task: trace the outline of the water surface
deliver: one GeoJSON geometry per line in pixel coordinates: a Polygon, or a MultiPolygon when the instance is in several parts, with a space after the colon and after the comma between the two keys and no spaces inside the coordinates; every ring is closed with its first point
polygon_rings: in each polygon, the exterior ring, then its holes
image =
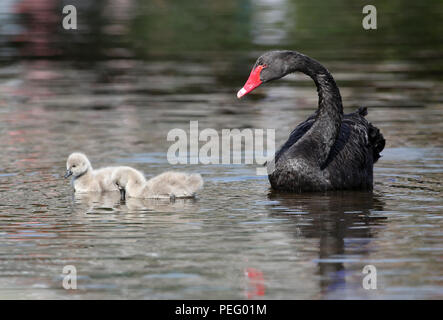
{"type": "Polygon", "coordinates": [[[62,38],[36,44],[29,40],[18,47],[10,38],[28,25],[14,23],[16,15],[0,15],[10,26],[1,32],[9,39],[2,53],[0,76],[0,290],[0,298],[100,299],[105,298],[163,299],[381,299],[441,299],[443,295],[442,242],[443,112],[443,60],[439,29],[429,26],[431,19],[419,19],[427,14],[439,17],[443,6],[389,7],[381,5],[381,28],[370,36],[361,29],[361,8],[339,4],[336,16],[327,15],[330,9],[314,2],[270,1],[223,1],[223,6],[187,5],[144,6],[134,14],[137,3],[129,1],[126,10],[114,10],[122,14],[113,23],[96,21],[112,27],[96,29],[113,34],[112,38],[99,37],[103,43],[96,43],[98,30],[73,39],[81,46],[56,56],[68,47],[62,38]],[[243,101],[236,100],[236,92],[245,81],[254,60],[262,51],[273,48],[295,48],[320,60],[332,72],[340,87],[347,113],[363,105],[369,107],[368,119],[382,131],[388,143],[375,167],[375,184],[373,193],[352,191],[296,195],[271,192],[267,178],[256,175],[256,165],[170,165],[165,157],[170,144],[165,137],[174,127],[189,131],[189,121],[198,119],[200,129],[249,128],[275,129],[277,146],[283,143],[292,129],[314,111],[318,101],[312,80],[299,74],[265,86],[243,101]],[[172,168],[203,174],[205,188],[195,201],[163,201],[128,199],[120,202],[119,194],[74,195],[68,180],[63,179],[66,157],[75,150],[88,154],[94,167],[119,164],[133,166],[150,177],[172,168]],[[78,291],[62,289],[62,270],[65,265],[75,265],[78,275],[78,291]],[[362,286],[364,265],[375,265],[378,277],[377,290],[365,290],[362,286]],[[328,27],[319,23],[329,17],[328,27]],[[405,9],[401,19],[395,12],[405,9]],[[39,52],[35,60],[30,52],[39,52]]]}

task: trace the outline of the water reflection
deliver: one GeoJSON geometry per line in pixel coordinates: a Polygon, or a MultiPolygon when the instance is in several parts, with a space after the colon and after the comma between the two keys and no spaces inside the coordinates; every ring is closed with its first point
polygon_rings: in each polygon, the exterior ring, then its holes
{"type": "Polygon", "coordinates": [[[116,191],[117,192],[96,193],[98,192],[84,193],[73,193],[72,200],[73,212],[80,213],[86,213],[100,212],[100,210],[113,211],[120,206],[120,192],[116,191]]]}
{"type": "MultiPolygon", "coordinates": [[[[197,0],[177,1],[107,0],[102,1],[60,0],[7,0],[0,5],[0,21],[4,27],[0,30],[0,36],[6,36],[6,46],[0,49],[0,58],[10,60],[20,57],[59,57],[86,61],[112,58],[151,58],[159,55],[172,57],[199,58],[214,54],[221,60],[232,52],[259,50],[266,48],[303,48],[306,53],[316,52],[319,60],[333,57],[340,59],[392,59],[409,58],[423,60],[425,65],[440,70],[443,66],[440,61],[427,61],[428,57],[441,59],[441,26],[436,26],[435,21],[441,21],[442,1],[430,1],[427,5],[410,3],[406,0],[389,3],[377,3],[382,32],[365,32],[361,26],[362,16],[362,4],[337,1],[299,0],[279,0],[241,1],[229,0],[206,3],[197,0]],[[65,30],[61,28],[63,5],[75,5],[78,13],[78,30],[65,30]]],[[[242,59],[234,53],[230,59],[242,59]]]]}
{"type": "Polygon", "coordinates": [[[329,192],[325,194],[306,194],[298,195],[283,193],[271,192],[269,198],[277,203],[273,205],[276,209],[272,215],[289,218],[294,229],[289,231],[295,239],[304,238],[319,239],[317,264],[320,281],[321,294],[328,295],[332,292],[347,289],[346,279],[349,275],[344,264],[354,259],[369,258],[372,249],[371,240],[376,238],[380,228],[388,222],[386,216],[380,215],[373,215],[372,211],[383,211],[384,202],[371,192],[329,192]]]}
{"type": "Polygon", "coordinates": [[[20,33],[14,36],[13,41],[19,44],[21,55],[26,56],[46,57],[58,54],[56,47],[57,37],[57,33],[60,17],[56,10],[59,1],[55,0],[22,0],[17,2],[11,8],[12,13],[17,16],[19,22],[22,28],[20,33]]]}
{"type": "Polygon", "coordinates": [[[287,0],[261,0],[257,1],[252,1],[253,7],[252,9],[254,13],[252,17],[252,23],[255,27],[252,31],[253,43],[260,45],[279,45],[287,41],[287,35],[288,25],[294,23],[293,19],[287,15],[289,5],[287,0]]]}
{"type": "Polygon", "coordinates": [[[141,213],[152,212],[159,214],[170,212],[186,212],[186,210],[198,210],[198,201],[195,199],[154,199],[128,198],[121,200],[119,192],[93,193],[73,193],[72,198],[72,212],[77,214],[100,213],[141,213]]]}
{"type": "Polygon", "coordinates": [[[0,274],[1,296],[42,298],[149,298],[199,299],[206,298],[344,298],[344,289],[354,298],[361,292],[361,268],[370,262],[380,267],[379,298],[430,298],[442,296],[441,239],[442,183],[443,60],[441,15],[443,2],[412,3],[406,0],[378,3],[380,30],[368,33],[361,28],[361,3],[309,0],[142,1],[138,0],[86,1],[74,0],[0,0],[0,150],[0,274]],[[286,141],[288,133],[314,111],[318,97],[311,79],[298,76],[285,78],[275,84],[264,86],[248,99],[240,102],[234,96],[256,58],[265,49],[296,49],[318,59],[328,67],[339,84],[347,113],[362,105],[369,107],[368,120],[380,127],[388,144],[375,168],[375,195],[363,193],[285,195],[268,193],[269,183],[248,166],[175,166],[174,169],[201,173],[208,182],[197,202],[130,199],[122,203],[118,194],[72,196],[72,188],[61,176],[68,154],[77,150],[89,154],[95,167],[117,164],[133,166],[151,176],[172,169],[166,158],[168,132],[174,128],[188,130],[190,120],[198,120],[200,128],[276,128],[276,144],[286,141]],[[81,272],[80,290],[73,294],[61,291],[58,277],[65,264],[76,264],[81,272]],[[61,29],[61,5],[75,4],[79,14],[77,32],[61,29]]]}

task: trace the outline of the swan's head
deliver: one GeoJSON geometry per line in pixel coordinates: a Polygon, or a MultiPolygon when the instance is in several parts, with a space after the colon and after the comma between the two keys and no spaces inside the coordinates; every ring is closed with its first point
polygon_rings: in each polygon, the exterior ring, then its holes
{"type": "Polygon", "coordinates": [[[119,167],[112,172],[111,179],[112,183],[119,189],[122,194],[122,201],[124,198],[125,191],[130,193],[140,191],[143,187],[146,182],[143,174],[135,169],[130,167],[122,166],[124,167],[119,167]]]}
{"type": "Polygon", "coordinates": [[[70,177],[68,176],[78,177],[82,175],[92,168],[90,163],[88,159],[84,154],[75,152],[77,153],[73,153],[68,157],[66,165],[67,170],[65,175],[63,176],[66,178],[70,177]]]}
{"type": "Polygon", "coordinates": [[[262,84],[267,82],[281,78],[291,72],[296,71],[298,63],[302,63],[302,59],[303,55],[293,51],[270,51],[259,57],[253,67],[249,77],[243,88],[238,91],[237,96],[239,98],[249,93],[262,84]]]}
{"type": "Polygon", "coordinates": [[[112,174],[111,179],[112,183],[120,190],[124,190],[126,187],[129,181],[129,175],[126,169],[116,169],[112,174]]]}

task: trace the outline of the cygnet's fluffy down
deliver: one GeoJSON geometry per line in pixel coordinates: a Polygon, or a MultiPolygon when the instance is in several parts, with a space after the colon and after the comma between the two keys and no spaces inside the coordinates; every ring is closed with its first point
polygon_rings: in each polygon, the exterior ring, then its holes
{"type": "Polygon", "coordinates": [[[179,172],[168,171],[163,173],[148,180],[145,187],[145,191],[150,197],[159,198],[166,194],[168,194],[173,197],[182,198],[194,197],[197,191],[203,187],[203,180],[200,174],[190,174],[179,172]]]}
{"type": "Polygon", "coordinates": [[[115,169],[121,167],[107,167],[95,170],[94,171],[87,157],[82,153],[75,152],[68,157],[66,165],[67,170],[64,177],[67,178],[71,175],[73,177],[72,182],[75,192],[83,193],[90,192],[96,192],[119,191],[118,187],[111,181],[112,173],[115,169]]]}
{"type": "Polygon", "coordinates": [[[200,174],[190,174],[179,172],[168,171],[146,181],[142,173],[130,167],[123,167],[115,170],[112,175],[112,182],[117,185],[120,190],[124,189],[127,196],[137,198],[149,198],[153,199],[166,198],[190,198],[195,197],[196,192],[203,187],[203,180],[200,174]]]}

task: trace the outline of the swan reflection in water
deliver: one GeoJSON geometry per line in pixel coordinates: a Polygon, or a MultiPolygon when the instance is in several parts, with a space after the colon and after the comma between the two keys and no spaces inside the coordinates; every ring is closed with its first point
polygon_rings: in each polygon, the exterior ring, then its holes
{"type": "Polygon", "coordinates": [[[271,192],[268,197],[273,201],[273,216],[285,217],[290,220],[288,233],[289,231],[295,239],[319,239],[318,246],[318,259],[314,259],[318,269],[320,293],[323,297],[342,293],[347,289],[362,289],[361,283],[364,276],[361,272],[365,263],[358,263],[359,258],[367,260],[373,248],[372,239],[376,238],[380,227],[387,223],[386,217],[374,212],[383,210],[383,202],[371,192],[335,191],[336,192],[295,194],[271,192]],[[352,272],[356,271],[362,276],[348,284],[346,280],[352,275],[351,270],[346,270],[345,263],[353,261],[357,263],[352,265],[352,272]]]}
{"type": "Polygon", "coordinates": [[[192,198],[180,199],[144,199],[127,197],[126,200],[121,200],[120,192],[116,191],[117,192],[93,193],[73,193],[73,212],[78,213],[96,213],[113,211],[111,212],[130,213],[140,213],[149,211],[160,212],[173,212],[182,211],[187,209],[196,210],[197,200],[192,198]]]}

